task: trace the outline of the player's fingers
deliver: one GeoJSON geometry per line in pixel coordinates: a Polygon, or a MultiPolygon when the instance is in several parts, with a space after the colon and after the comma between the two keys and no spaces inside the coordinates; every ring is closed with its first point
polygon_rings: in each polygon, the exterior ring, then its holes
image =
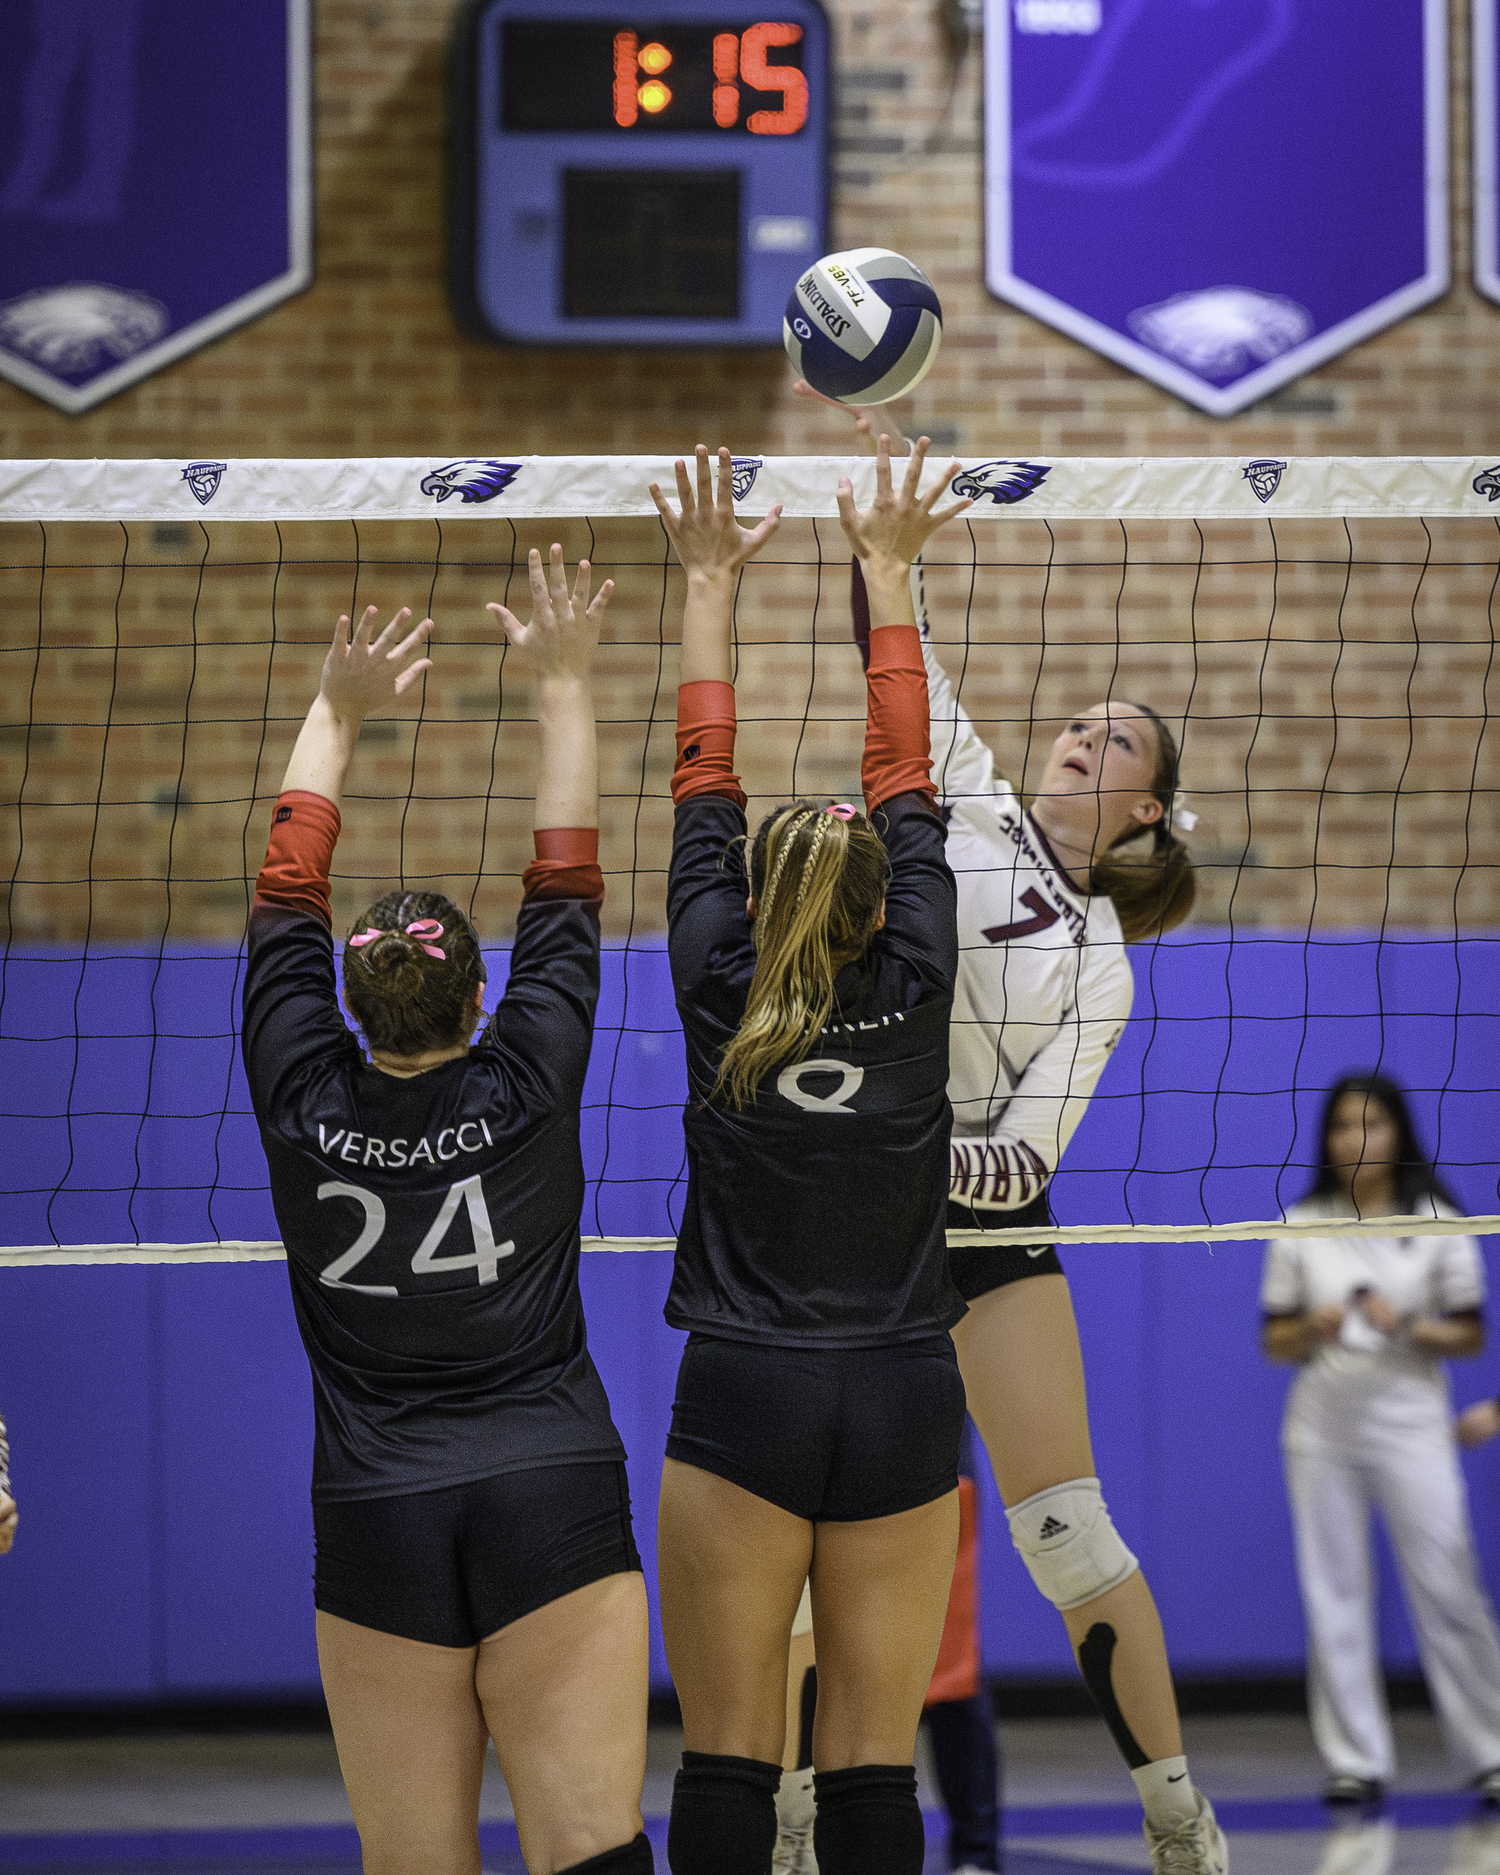
{"type": "Polygon", "coordinates": [[[409,656],[429,638],[435,628],[434,622],[430,617],[423,620],[416,626],[396,645],[386,653],[387,661],[393,661],[409,656]]]}
{"type": "Polygon", "coordinates": [[[572,601],[575,611],[587,611],[591,585],[592,568],[587,558],[578,561],[573,591],[572,601]]]}
{"type": "Polygon", "coordinates": [[[615,583],[612,578],[606,580],[588,608],[587,616],[596,621],[602,617],[615,590],[615,583]]]}
{"type": "Polygon", "coordinates": [[[923,435],[917,439],[909,456],[903,482],[902,499],[908,506],[915,502],[927,452],[930,446],[930,439],[923,435]]]}
{"type": "Polygon", "coordinates": [[[555,608],[567,606],[569,594],[569,582],[561,544],[554,541],[549,550],[548,581],[549,595],[555,608]]]}
{"type": "Polygon", "coordinates": [[[378,616],[378,608],[370,604],[365,609],[353,634],[353,647],[357,650],[367,650],[370,646],[373,623],[378,616]]]}
{"type": "Polygon", "coordinates": [[[890,459],[890,437],[883,431],[877,439],[876,475],[877,501],[890,497],[892,490],[890,459]]]}
{"type": "Polygon", "coordinates": [[[432,668],[432,659],[424,658],[413,663],[397,677],[394,687],[394,692],[397,697],[405,694],[423,673],[432,668]]]}
{"type": "Polygon", "coordinates": [[[502,604],[492,602],[486,608],[496,620],[510,642],[519,643],[525,634],[525,629],[518,617],[502,604]]]}
{"type": "Polygon", "coordinates": [[[859,532],[859,515],[855,503],[852,484],[849,478],[845,477],[839,481],[836,497],[840,521],[848,538],[853,542],[857,540],[859,532]]]}
{"type": "Polygon", "coordinates": [[[717,504],[721,515],[732,518],[733,512],[733,461],[731,451],[722,445],[718,452],[717,504]]]}
{"type": "Polygon", "coordinates": [[[674,465],[682,517],[686,519],[693,511],[695,506],[691,482],[689,478],[685,461],[679,457],[674,465]]]}
{"type": "Polygon", "coordinates": [[[932,524],[932,531],[935,531],[974,505],[973,498],[963,498],[941,510],[928,510],[929,518],[932,524]]]}
{"type": "Polygon", "coordinates": [[[759,524],[747,533],[745,540],[747,555],[756,551],[776,532],[780,525],[782,517],[782,504],[776,503],[768,512],[759,524]]]}
{"type": "MultiPolygon", "coordinates": [[[[404,630],[406,623],[411,617],[410,607],[402,607],[398,611],[370,643],[368,648],[372,656],[379,655],[388,655],[397,633],[404,630]]],[[[370,615],[367,611],[366,619],[362,624],[368,622],[370,615]]]]}
{"type": "Polygon", "coordinates": [[[350,621],[347,615],[341,615],[335,625],[330,650],[330,656],[347,652],[349,647],[349,633],[350,621]]]}
{"type": "Polygon", "coordinates": [[[662,495],[659,484],[653,482],[648,485],[648,489],[669,536],[675,541],[678,516],[676,512],[662,495]]]}
{"type": "Polygon", "coordinates": [[[550,599],[546,574],[539,549],[532,547],[528,554],[528,577],[534,609],[544,614],[550,609],[550,599]]]}

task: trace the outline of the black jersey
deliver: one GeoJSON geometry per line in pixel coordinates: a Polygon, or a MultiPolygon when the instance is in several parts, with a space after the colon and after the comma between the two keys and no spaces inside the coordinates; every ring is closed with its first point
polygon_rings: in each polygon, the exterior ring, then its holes
{"type": "Polygon", "coordinates": [[[316,1413],[313,1497],[324,1500],[401,1495],[536,1466],[624,1457],[588,1348],[577,1278],[584,1180],[578,1114],[599,985],[598,901],[529,893],[519,914],[507,988],[480,1042],[465,1056],[405,1080],[367,1066],[337,1002],[331,931],[321,904],[338,814],[317,795],[284,796],[250,922],[242,1045],[301,1332],[312,1368],[316,1413]],[[288,871],[305,873],[302,890],[285,888],[288,871]]]}
{"type": "Polygon", "coordinates": [[[746,916],[745,817],[737,802],[721,793],[703,793],[678,805],[668,895],[670,957],[677,1004],[686,1035],[689,1096],[685,1117],[689,1181],[666,1317],[672,1324],[720,1337],[785,1345],[883,1346],[946,1330],[965,1310],[949,1278],[945,1234],[949,1139],[948,1030],[957,960],[954,881],[945,859],[945,830],[929,795],[907,791],[886,802],[873,817],[891,862],[884,923],[863,959],[838,973],[834,1015],[806,1059],[768,1074],[744,1110],[709,1101],[722,1052],[742,1018],[757,956],[746,916]]]}

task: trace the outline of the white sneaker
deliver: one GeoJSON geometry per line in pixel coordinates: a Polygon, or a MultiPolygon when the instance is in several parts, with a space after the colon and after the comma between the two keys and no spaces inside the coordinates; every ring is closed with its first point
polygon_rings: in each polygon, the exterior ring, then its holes
{"type": "Polygon", "coordinates": [[[809,1770],[783,1773],[777,1796],[778,1836],[772,1863],[772,1875],[819,1875],[813,1843],[816,1808],[813,1786],[813,1772],[809,1770]]]}
{"type": "Polygon", "coordinates": [[[1156,1832],[1148,1821],[1143,1821],[1143,1832],[1152,1857],[1153,1875],[1227,1875],[1229,1861],[1227,1844],[1209,1801],[1198,1791],[1198,1815],[1168,1832],[1156,1832]]]}

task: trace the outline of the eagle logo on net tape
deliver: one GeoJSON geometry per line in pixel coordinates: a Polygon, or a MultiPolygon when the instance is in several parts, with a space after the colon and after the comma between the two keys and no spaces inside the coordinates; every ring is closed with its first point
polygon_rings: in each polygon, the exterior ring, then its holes
{"type": "Polygon", "coordinates": [[[1052,466],[1021,460],[998,459],[959,472],[950,485],[952,494],[959,499],[970,498],[977,502],[986,498],[998,505],[1011,505],[1025,500],[1034,494],[1051,473],[1052,466]]]}
{"type": "Polygon", "coordinates": [[[433,497],[440,505],[456,494],[465,505],[491,501],[507,489],[521,472],[522,464],[488,459],[460,459],[430,473],[420,482],[420,493],[433,497]]]}
{"type": "Polygon", "coordinates": [[[1242,471],[1243,478],[1249,481],[1253,493],[1264,506],[1276,493],[1287,464],[1284,460],[1258,459],[1248,463],[1242,471]]]}
{"type": "Polygon", "coordinates": [[[1472,487],[1475,493],[1486,497],[1492,505],[1500,498],[1500,463],[1483,471],[1473,480],[1472,487]]]}

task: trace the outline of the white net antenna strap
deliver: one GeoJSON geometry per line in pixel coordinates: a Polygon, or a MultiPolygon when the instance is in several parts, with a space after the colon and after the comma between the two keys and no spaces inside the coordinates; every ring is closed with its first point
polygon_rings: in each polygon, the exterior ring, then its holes
{"type": "MultiPolygon", "coordinates": [[[[1457,1217],[1404,1215],[1356,1220],[1319,1220],[1310,1222],[1248,1221],[1225,1225],[1104,1225],[1055,1227],[1042,1234],[1037,1229],[955,1230],[947,1232],[949,1248],[1047,1244],[1059,1246],[1122,1243],[1184,1243],[1262,1241],[1274,1238],[1382,1237],[1500,1235],[1500,1215],[1457,1217]]],[[[0,1246],[0,1266],[107,1264],[158,1264],[285,1261],[284,1245],[274,1240],[254,1242],[148,1243],[0,1246]]],[[[581,1245],[584,1252],[657,1253],[674,1251],[677,1241],[670,1237],[584,1237],[581,1245]]]]}
{"type": "MultiPolygon", "coordinates": [[[[574,517],[655,518],[648,484],[674,485],[673,457],[544,457],[498,454],[483,458],[241,459],[210,463],[160,460],[19,460],[0,463],[0,522],[68,522],[515,520],[574,517]]],[[[953,489],[974,499],[974,520],[1427,518],[1483,516],[1500,495],[1500,465],[1481,458],[1081,458],[1021,459],[964,456],[953,489]]],[[[860,503],[874,495],[875,466],[871,457],[736,457],[736,501],[750,513],[781,503],[787,518],[835,518],[837,479],[848,474],[860,503]]],[[[946,471],[948,457],[934,449],[923,481],[926,489],[946,471]]]]}

